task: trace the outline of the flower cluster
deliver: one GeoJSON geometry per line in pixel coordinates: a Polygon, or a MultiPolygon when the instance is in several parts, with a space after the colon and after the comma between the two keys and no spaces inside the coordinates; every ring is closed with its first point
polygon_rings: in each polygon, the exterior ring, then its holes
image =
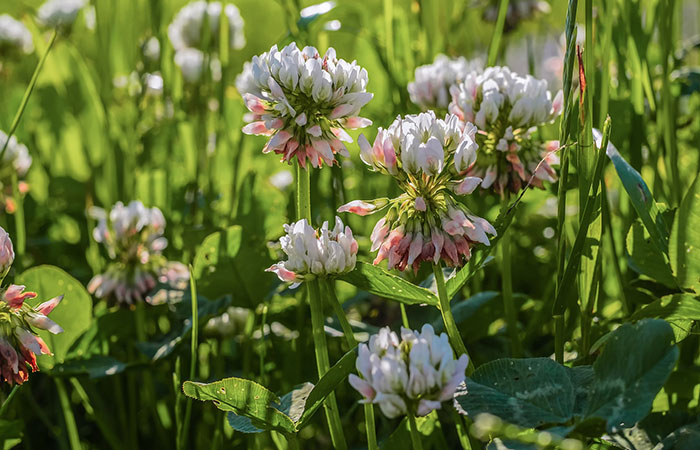
{"type": "Polygon", "coordinates": [[[267,271],[276,273],[280,280],[297,284],[314,278],[343,273],[353,270],[355,266],[358,245],[349,226],[344,225],[340,218],[336,217],[335,226],[331,231],[327,221],[323,223],[322,227],[317,231],[304,219],[295,223],[284,225],[284,229],[287,234],[280,238],[280,244],[283,252],[287,255],[288,259],[271,266],[267,271]]]}
{"type": "Polygon", "coordinates": [[[468,175],[483,178],[482,189],[493,188],[498,194],[507,190],[517,192],[532,179],[533,186],[542,187],[542,181],[555,181],[557,175],[550,166],[559,162],[554,153],[545,151],[546,144],[533,137],[536,127],[552,121],[561,113],[563,99],[561,90],[553,100],[545,80],[538,80],[529,75],[521,76],[505,67],[489,67],[482,73],[471,73],[461,82],[451,88],[452,100],[449,109],[464,122],[473,122],[480,130],[478,137],[481,152],[473,168],[468,171],[468,175]]]}
{"type": "Polygon", "coordinates": [[[469,61],[462,57],[452,59],[442,54],[438,54],[432,64],[420,66],[415,71],[415,81],[408,84],[408,91],[412,102],[424,110],[435,109],[446,110],[450,101],[449,89],[454,84],[465,79],[468,74],[474,72],[480,72],[483,68],[483,63],[478,60],[469,61]]]}
{"type": "Polygon", "coordinates": [[[181,263],[168,261],[162,254],[167,245],[167,240],[163,235],[165,227],[165,220],[159,208],[147,208],[139,201],[132,201],[126,207],[119,201],[108,214],[100,208],[91,209],[91,215],[99,221],[93,232],[94,239],[105,246],[112,262],[104,273],[95,276],[88,285],[88,290],[99,298],[111,298],[122,304],[132,304],[136,301],[144,300],[154,304],[153,297],[147,295],[160,283],[178,289],[183,288],[189,278],[188,269],[181,263]]]}
{"type": "Polygon", "coordinates": [[[39,22],[45,26],[53,28],[68,27],[73,24],[79,12],[86,5],[86,0],[48,0],[38,10],[37,15],[39,22]]]}
{"type": "MultiPolygon", "coordinates": [[[[63,332],[62,328],[52,320],[48,316],[61,301],[64,296],[58,296],[35,307],[30,306],[24,300],[36,298],[37,294],[33,292],[24,292],[25,286],[11,284],[7,287],[0,290],[0,378],[9,384],[21,384],[28,380],[30,369],[33,373],[38,370],[36,355],[51,354],[44,340],[34,332],[32,328],[46,330],[54,335],[63,332]]],[[[5,230],[0,227],[0,279],[5,277],[14,259],[14,254],[11,240],[5,230]]]]}
{"type": "Polygon", "coordinates": [[[425,323],[420,332],[401,328],[401,339],[387,327],[380,329],[379,333],[370,337],[369,344],[360,344],[356,367],[361,377],[353,374],[349,375],[349,382],[364,398],[361,402],[378,404],[383,413],[389,418],[395,418],[410,412],[419,416],[424,416],[441,407],[441,403],[452,399],[457,386],[464,380],[469,359],[467,355],[461,355],[456,361],[446,333],[436,336],[431,325],[425,323]]]}
{"type": "Polygon", "coordinates": [[[0,16],[0,56],[11,55],[29,54],[34,50],[34,46],[31,33],[24,24],[7,14],[4,14],[0,16]]]}
{"type": "MultiPolygon", "coordinates": [[[[25,176],[29,169],[32,163],[32,159],[25,144],[20,144],[13,135],[7,143],[7,135],[0,129],[0,150],[7,144],[4,155],[2,158],[3,165],[0,169],[0,202],[8,213],[14,213],[16,206],[16,199],[13,198],[12,185],[12,177],[14,173],[20,178],[25,176]]],[[[18,187],[20,194],[26,193],[28,189],[28,184],[20,180],[18,187]]]]}
{"type": "Polygon", "coordinates": [[[471,255],[471,248],[478,243],[489,245],[487,234],[495,235],[496,231],[486,220],[470,213],[456,198],[473,192],[482,180],[476,177],[463,175],[472,168],[477,157],[476,128],[471,124],[462,125],[455,115],[447,115],[443,121],[431,111],[397,118],[387,130],[380,128],[372,147],[362,135],[359,140],[362,160],[376,171],[392,175],[405,193],[393,200],[381,199],[370,202],[354,201],[342,206],[338,211],[367,215],[388,207],[386,215],[378,221],[372,233],[372,251],[378,251],[374,265],[387,258],[389,267],[404,271],[410,265],[417,271],[422,261],[437,263],[442,259],[449,266],[461,266],[463,257],[468,260],[471,255]]]}
{"type": "Polygon", "coordinates": [[[219,29],[222,11],[228,24],[229,47],[233,49],[240,49],[244,47],[246,42],[243,31],[244,23],[239,11],[235,5],[229,4],[224,5],[220,2],[209,2],[202,0],[186,4],[177,14],[168,28],[168,35],[175,50],[175,62],[181,70],[186,81],[193,83],[199,80],[202,74],[207,58],[205,54],[208,49],[204,47],[205,42],[203,28],[206,22],[209,42],[217,43],[219,39],[219,29]]]}
{"type": "Polygon", "coordinates": [[[367,72],[354,61],[350,63],[336,57],[335,50],[331,47],[322,58],[314,47],[305,47],[302,51],[293,43],[279,51],[275,45],[267,52],[253,58],[248,70],[236,82],[252,115],[250,123],[242,129],[247,134],[272,136],[262,151],[280,153],[283,161],[290,162],[295,156],[302,167],[306,167],[307,159],[313,167],[318,167],[325,163],[331,166],[335,161],[335,153],[350,156],[343,142],[353,142],[345,130],[369,126],[371,121],[357,116],[361,108],[369,102],[373,95],[366,92],[367,72]]]}

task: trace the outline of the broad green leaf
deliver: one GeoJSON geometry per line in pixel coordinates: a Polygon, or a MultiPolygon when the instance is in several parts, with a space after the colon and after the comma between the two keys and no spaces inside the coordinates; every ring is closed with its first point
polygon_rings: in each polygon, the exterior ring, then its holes
{"type": "Polygon", "coordinates": [[[434,306],[438,305],[439,301],[435,294],[426,289],[413,284],[376,266],[366,263],[358,262],[354,270],[340,276],[339,279],[351,284],[360,289],[385,298],[407,304],[426,304],[434,306]]]}
{"type": "Polygon", "coordinates": [[[587,366],[577,366],[570,368],[566,368],[572,384],[574,392],[574,405],[573,412],[574,416],[584,416],[588,409],[588,396],[590,392],[590,388],[594,378],[594,372],[592,366],[585,365],[587,366]]]}
{"type": "Polygon", "coordinates": [[[60,376],[65,376],[88,375],[91,379],[115,375],[122,372],[127,368],[127,364],[108,356],[95,355],[88,359],[73,359],[64,363],[55,365],[49,373],[60,376]]]}
{"type": "Polygon", "coordinates": [[[700,176],[698,176],[683,199],[673,224],[670,246],[670,255],[671,265],[679,285],[685,288],[694,290],[696,293],[700,293],[700,176]]]}
{"type": "Polygon", "coordinates": [[[344,381],[355,368],[355,362],[357,355],[357,348],[354,348],[349,351],[334,365],[330,369],[319,381],[308,394],[304,401],[303,413],[298,420],[296,429],[300,429],[307,424],[317,410],[329,394],[334,391],[339,384],[344,381]]]}
{"type": "Polygon", "coordinates": [[[72,344],[89,328],[92,320],[92,298],[80,282],[58,267],[43,265],[29,269],[16,278],[15,283],[25,285],[27,290],[36,292],[38,297],[27,302],[32,306],[36,306],[45,301],[60,295],[64,295],[63,301],[52,311],[49,317],[64,329],[63,333],[55,335],[43,330],[35,330],[44,339],[54,355],[42,355],[38,359],[43,368],[50,369],[55,365],[64,361],[72,344]]]}
{"type": "Polygon", "coordinates": [[[270,429],[288,433],[296,432],[294,421],[278,409],[281,400],[273,393],[264,387],[252,381],[238,378],[228,378],[211,383],[202,383],[186,381],[183,386],[184,393],[190,397],[202,401],[212,401],[218,409],[225,411],[233,411],[238,415],[247,417],[251,420],[251,424],[257,428],[270,429]]]}
{"type": "Polygon", "coordinates": [[[650,190],[639,173],[630,165],[625,160],[614,147],[608,147],[607,152],[608,156],[611,160],[636,212],[647,230],[653,243],[661,253],[669,253],[669,232],[666,223],[655,202],[650,190]]]}
{"type": "Polygon", "coordinates": [[[252,434],[265,432],[265,430],[259,428],[253,425],[251,419],[247,417],[239,415],[231,411],[229,411],[226,416],[229,425],[235,430],[244,433],[252,434]]]}
{"type": "Polygon", "coordinates": [[[639,221],[635,221],[630,228],[626,239],[627,251],[630,256],[630,267],[636,271],[660,282],[670,287],[675,287],[676,283],[673,276],[667,255],[663,253],[652,243],[650,235],[639,221]]]}
{"type": "Polygon", "coordinates": [[[673,329],[675,337],[675,341],[679,342],[688,336],[692,327],[692,321],[696,320],[700,320],[700,300],[689,294],[675,294],[662,297],[647,305],[635,312],[632,316],[631,320],[639,320],[645,318],[659,318],[663,319],[671,325],[673,329]]]}
{"type": "Polygon", "coordinates": [[[589,398],[588,417],[597,417],[605,420],[609,431],[621,428],[629,428],[647,415],[651,408],[654,398],[666,381],[676,362],[679,352],[674,343],[672,327],[662,320],[654,319],[647,319],[633,324],[625,324],[610,333],[601,354],[594,363],[594,378],[589,398]]]}
{"type": "Polygon", "coordinates": [[[660,447],[654,447],[656,448],[665,449],[688,450],[692,450],[700,448],[700,423],[696,421],[696,423],[683,426],[676,430],[668,436],[660,443],[660,447]]]}
{"type": "Polygon", "coordinates": [[[23,436],[24,422],[20,420],[0,420],[0,440],[4,441],[5,440],[21,438],[23,436]]]}
{"type": "Polygon", "coordinates": [[[489,450],[538,450],[541,448],[534,444],[529,444],[520,442],[516,440],[510,440],[508,439],[504,440],[500,438],[495,438],[487,445],[486,449],[489,450]]]}
{"type": "Polygon", "coordinates": [[[489,413],[499,417],[506,422],[525,427],[535,427],[548,423],[562,423],[570,420],[574,412],[575,396],[571,380],[565,367],[548,358],[511,359],[507,358],[490,362],[480,366],[466,382],[460,386],[455,394],[455,400],[464,413],[474,418],[481,413],[489,413]]]}

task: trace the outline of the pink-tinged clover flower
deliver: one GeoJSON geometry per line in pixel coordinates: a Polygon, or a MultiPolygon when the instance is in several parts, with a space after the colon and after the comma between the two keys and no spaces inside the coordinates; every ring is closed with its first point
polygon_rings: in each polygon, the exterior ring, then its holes
{"type": "MultiPolygon", "coordinates": [[[[29,372],[34,372],[38,370],[36,356],[42,354],[52,354],[42,338],[35,333],[34,329],[45,330],[53,334],[60,334],[64,330],[48,316],[61,301],[63,296],[58,296],[35,307],[31,306],[24,301],[38,297],[35,292],[24,291],[25,286],[12,284],[0,290],[0,379],[10,385],[23,383],[28,380],[29,372]]],[[[0,258],[11,265],[14,255],[10,239],[4,229],[0,228],[0,258]]]]}
{"type": "Polygon", "coordinates": [[[471,257],[471,248],[478,243],[489,245],[488,235],[495,235],[496,231],[486,220],[474,215],[459,201],[458,197],[472,192],[481,183],[481,178],[466,176],[477,158],[476,127],[469,123],[463,125],[455,115],[448,115],[444,119],[437,119],[433,111],[399,117],[386,129],[379,129],[373,146],[361,135],[359,141],[362,160],[375,171],[393,176],[405,193],[392,200],[380,199],[368,202],[356,200],[340,207],[338,211],[367,215],[388,207],[386,214],[376,225],[371,235],[372,251],[378,251],[374,265],[387,258],[389,268],[396,268],[402,271],[409,267],[417,271],[422,261],[437,263],[442,259],[448,266],[460,266],[471,257]]]}
{"type": "Polygon", "coordinates": [[[331,230],[327,221],[323,223],[322,227],[317,231],[304,219],[295,223],[284,225],[285,235],[278,240],[287,259],[271,266],[267,271],[275,273],[281,281],[296,284],[319,277],[338,275],[353,270],[355,266],[358,245],[349,226],[345,226],[339,217],[335,217],[335,227],[331,230]]]}
{"type": "Polygon", "coordinates": [[[450,87],[456,83],[463,80],[471,72],[483,70],[483,61],[477,60],[468,61],[464,57],[450,58],[442,54],[438,54],[432,64],[420,66],[415,69],[415,80],[408,84],[408,90],[411,101],[423,110],[439,110],[446,111],[450,100],[450,87]]]}
{"type": "Polygon", "coordinates": [[[163,236],[166,223],[162,212],[157,208],[146,208],[141,201],[132,201],[126,206],[121,202],[116,203],[109,213],[99,208],[93,208],[89,213],[99,221],[93,232],[93,239],[104,245],[112,261],[104,272],[95,276],[88,285],[88,291],[100,298],[107,298],[123,305],[130,305],[138,301],[145,301],[152,304],[156,303],[150,294],[159,283],[175,290],[185,289],[189,275],[187,268],[181,263],[168,261],[161,253],[167,246],[167,239],[163,236]]]}
{"type": "Polygon", "coordinates": [[[491,189],[500,194],[510,191],[516,193],[529,183],[541,189],[544,181],[551,182],[556,180],[556,174],[551,166],[556,160],[546,148],[546,144],[536,136],[537,127],[553,121],[561,112],[564,99],[560,90],[553,100],[545,80],[538,80],[529,75],[521,76],[504,67],[489,67],[481,73],[472,72],[461,82],[451,88],[452,99],[449,110],[467,124],[473,123],[480,129],[476,137],[481,150],[475,164],[466,172],[468,176],[482,178],[482,189],[491,189]]]}
{"type": "MultiPolygon", "coordinates": [[[[32,159],[26,146],[18,142],[15,136],[10,137],[9,142],[6,134],[0,129],[0,150],[7,144],[4,155],[2,157],[2,169],[0,169],[0,205],[3,205],[6,212],[13,214],[16,209],[16,200],[13,196],[12,183],[12,176],[14,172],[20,180],[26,175],[32,163],[32,159]]],[[[29,188],[28,184],[24,181],[19,181],[19,191],[21,195],[26,193],[29,188]]]]}
{"type": "Polygon", "coordinates": [[[290,163],[295,157],[303,168],[308,162],[315,168],[336,163],[335,154],[349,155],[344,142],[353,142],[345,130],[369,126],[372,121],[358,116],[360,109],[370,101],[373,94],[366,92],[367,72],[354,61],[350,63],[336,57],[335,49],[329,48],[322,58],[315,47],[306,47],[300,50],[294,42],[279,51],[276,45],[267,52],[253,58],[252,63],[243,67],[245,72],[237,78],[236,85],[251,113],[247,118],[250,123],[243,128],[244,133],[249,134],[271,136],[262,152],[273,152],[282,155],[282,160],[290,163]]]}
{"type": "Polygon", "coordinates": [[[437,409],[441,408],[442,402],[451,400],[457,387],[464,379],[469,359],[467,355],[461,355],[456,361],[446,333],[436,336],[431,325],[425,324],[419,332],[401,328],[401,339],[387,327],[380,329],[379,333],[371,337],[368,344],[360,344],[356,367],[360,376],[353,374],[349,375],[349,382],[363,397],[361,403],[377,404],[387,418],[395,418],[410,412],[419,416],[424,416],[437,409]]]}

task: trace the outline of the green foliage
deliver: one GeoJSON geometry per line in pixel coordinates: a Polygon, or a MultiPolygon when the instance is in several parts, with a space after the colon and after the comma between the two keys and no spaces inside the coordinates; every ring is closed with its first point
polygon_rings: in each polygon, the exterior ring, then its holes
{"type": "Polygon", "coordinates": [[[435,306],[438,304],[438,300],[434,293],[426,289],[413,284],[376,266],[358,261],[356,268],[352,271],[342,275],[338,278],[361,289],[374,294],[406,304],[426,304],[435,306]]]}
{"type": "Polygon", "coordinates": [[[700,294],[700,177],[697,177],[683,199],[674,222],[670,240],[670,253],[671,265],[679,285],[700,294]]]}

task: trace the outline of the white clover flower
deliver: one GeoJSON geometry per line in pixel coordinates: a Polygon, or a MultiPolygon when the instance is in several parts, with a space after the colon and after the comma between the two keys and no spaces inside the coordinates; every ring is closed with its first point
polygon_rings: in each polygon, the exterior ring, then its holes
{"type": "Polygon", "coordinates": [[[39,21],[42,25],[53,28],[63,27],[67,27],[73,24],[79,12],[86,4],[86,0],[47,0],[39,9],[37,15],[39,21]]]}
{"type": "Polygon", "coordinates": [[[0,226],[0,280],[5,277],[9,270],[14,260],[15,256],[12,243],[8,233],[0,226]]]}
{"type": "Polygon", "coordinates": [[[350,374],[348,382],[365,398],[360,402],[378,404],[385,416],[393,418],[410,413],[420,416],[424,416],[441,407],[442,402],[451,400],[457,387],[464,379],[469,359],[466,353],[455,360],[446,333],[436,336],[431,325],[425,324],[420,333],[405,328],[401,328],[401,339],[387,327],[380,329],[379,333],[370,337],[369,344],[360,344],[356,367],[360,376],[350,374]]]}
{"type": "MultiPolygon", "coordinates": [[[[5,154],[3,158],[3,162],[11,165],[20,177],[25,176],[30,167],[32,162],[32,159],[26,146],[17,142],[16,136],[12,136],[5,150],[5,154]]],[[[7,139],[7,135],[0,129],[0,149],[5,146],[7,139]]]]}
{"type": "Polygon", "coordinates": [[[423,261],[437,263],[442,259],[449,266],[460,266],[471,257],[471,248],[478,243],[490,245],[487,234],[495,235],[496,231],[487,221],[470,213],[456,197],[472,193],[481,182],[481,178],[465,176],[477,159],[476,127],[471,123],[461,124],[457,116],[448,114],[443,121],[430,112],[399,117],[385,130],[380,127],[372,147],[362,135],[359,140],[362,160],[374,170],[393,176],[405,193],[392,200],[380,199],[369,202],[356,200],[340,207],[337,212],[350,212],[361,215],[372,214],[388,206],[387,214],[377,223],[371,236],[372,244],[371,251],[378,251],[374,265],[388,258],[388,266],[402,271],[411,265],[416,272],[423,261]]]}
{"type": "Polygon", "coordinates": [[[88,285],[88,290],[99,298],[112,298],[121,304],[144,300],[154,303],[147,294],[159,283],[169,286],[174,289],[184,289],[189,276],[188,269],[181,263],[168,261],[161,253],[167,246],[167,239],[163,236],[166,224],[162,212],[157,208],[146,208],[141,201],[132,201],[126,206],[121,202],[116,203],[108,215],[103,209],[95,207],[88,213],[99,222],[93,231],[93,239],[105,246],[112,261],[105,272],[94,277],[88,285]]]}
{"type": "Polygon", "coordinates": [[[484,63],[479,59],[470,61],[462,57],[452,59],[442,54],[438,54],[432,64],[420,66],[415,69],[415,81],[408,84],[408,91],[412,102],[425,110],[436,108],[446,110],[450,101],[449,87],[462,80],[471,72],[482,72],[484,63]]]}
{"type": "Polygon", "coordinates": [[[237,86],[252,114],[251,122],[243,128],[244,133],[271,136],[263,151],[281,154],[282,160],[290,163],[296,157],[302,167],[306,167],[307,158],[313,167],[320,167],[324,162],[331,166],[335,161],[335,153],[350,156],[343,142],[353,142],[345,130],[369,126],[371,121],[357,116],[361,108],[369,102],[373,95],[366,92],[367,72],[354,61],[350,63],[336,57],[335,50],[331,47],[322,58],[314,47],[298,48],[295,42],[278,51],[276,44],[270,51],[253,58],[250,69],[244,68],[244,72],[237,80],[237,86]]]}
{"type": "Polygon", "coordinates": [[[280,238],[281,249],[289,258],[272,266],[265,271],[275,272],[280,280],[297,284],[305,280],[340,274],[353,270],[355,266],[358,245],[349,226],[345,226],[339,217],[335,217],[335,227],[330,231],[327,220],[317,232],[305,219],[283,226],[287,234],[280,238]]]}
{"type": "Polygon", "coordinates": [[[204,69],[205,57],[204,53],[197,49],[191,48],[185,48],[176,52],[174,59],[175,63],[181,70],[184,79],[190,83],[196,83],[201,77],[204,69]]]}
{"type": "Polygon", "coordinates": [[[529,75],[521,76],[505,67],[489,67],[482,73],[471,73],[461,82],[451,88],[452,100],[449,110],[465,122],[472,122],[481,130],[477,137],[482,150],[473,167],[468,171],[468,175],[483,178],[482,189],[492,188],[502,194],[506,189],[516,193],[529,182],[538,187],[542,187],[542,181],[556,181],[556,174],[550,165],[556,163],[556,155],[544,151],[547,144],[531,136],[537,127],[553,121],[561,112],[564,99],[560,90],[553,100],[545,80],[538,80],[529,75]]]}
{"type": "Polygon", "coordinates": [[[282,170],[270,176],[269,181],[273,186],[280,190],[284,190],[292,184],[294,180],[293,174],[288,170],[282,170]]]}
{"type": "Polygon", "coordinates": [[[0,55],[6,52],[12,52],[28,54],[34,50],[34,46],[31,33],[24,24],[7,14],[2,14],[0,17],[0,55]]]}
{"type": "Polygon", "coordinates": [[[209,2],[201,0],[186,4],[177,14],[168,28],[168,35],[174,48],[179,51],[189,48],[195,48],[204,51],[208,49],[201,48],[203,29],[203,23],[206,19],[209,29],[209,38],[211,42],[218,42],[222,8],[228,22],[229,30],[229,47],[233,49],[242,49],[245,45],[245,37],[243,32],[244,22],[237,7],[232,4],[223,5],[219,2],[209,2]]]}
{"type": "Polygon", "coordinates": [[[157,37],[152,36],[145,41],[142,46],[142,52],[144,57],[148,62],[152,63],[156,63],[160,60],[161,48],[160,42],[157,37]]]}

